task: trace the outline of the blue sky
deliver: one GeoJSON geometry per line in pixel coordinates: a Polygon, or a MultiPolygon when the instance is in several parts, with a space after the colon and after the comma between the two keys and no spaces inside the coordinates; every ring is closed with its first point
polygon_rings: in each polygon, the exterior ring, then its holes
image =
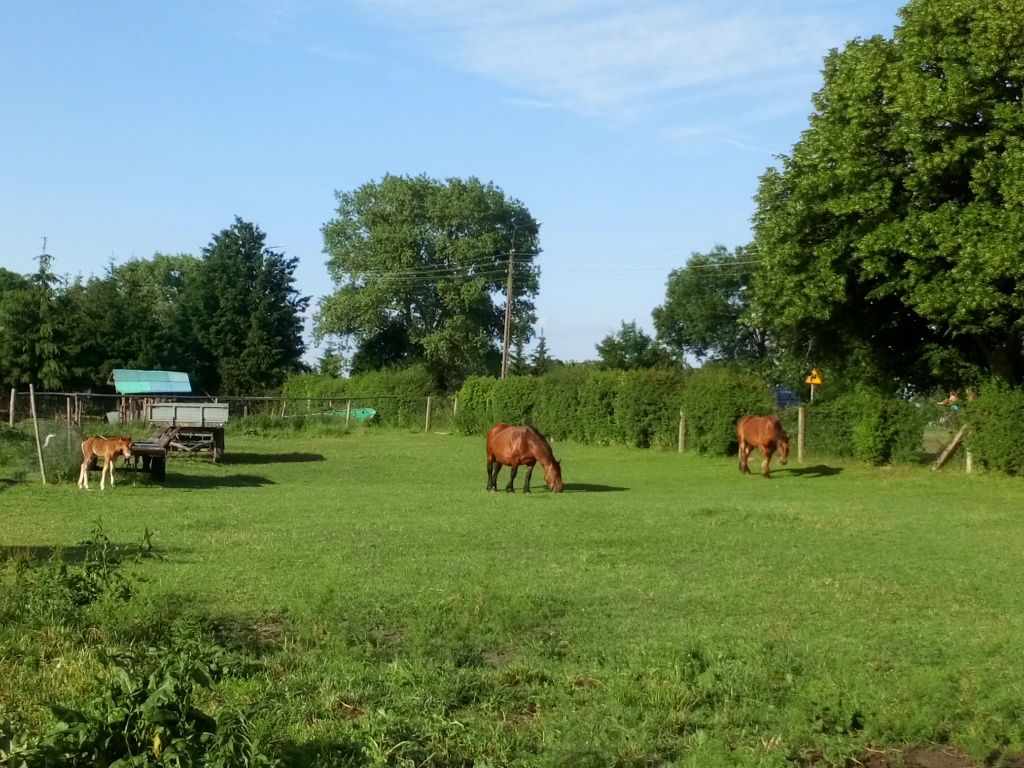
{"type": "Polygon", "coordinates": [[[335,194],[389,174],[477,178],[495,183],[542,222],[538,314],[552,354],[564,360],[594,359],[597,342],[633,320],[653,335],[650,311],[664,301],[666,276],[695,252],[747,243],[758,177],[797,141],[811,111],[810,97],[819,87],[823,55],[853,38],[892,34],[901,3],[881,0],[631,0],[518,0],[246,0],[90,3],[0,0],[0,266],[25,274],[34,270],[44,235],[60,275],[102,274],[107,264],[164,252],[197,254],[238,215],[264,229],[269,246],[300,260],[296,286],[315,300],[331,292],[320,230],[336,211],[335,194]]]}

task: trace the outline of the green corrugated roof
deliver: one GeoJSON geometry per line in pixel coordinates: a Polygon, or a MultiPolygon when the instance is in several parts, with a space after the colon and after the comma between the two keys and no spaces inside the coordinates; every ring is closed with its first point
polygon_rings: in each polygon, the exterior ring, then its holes
{"type": "Polygon", "coordinates": [[[192,389],[187,373],[172,371],[161,371],[122,369],[114,369],[111,375],[117,394],[148,394],[191,393],[192,389]]]}

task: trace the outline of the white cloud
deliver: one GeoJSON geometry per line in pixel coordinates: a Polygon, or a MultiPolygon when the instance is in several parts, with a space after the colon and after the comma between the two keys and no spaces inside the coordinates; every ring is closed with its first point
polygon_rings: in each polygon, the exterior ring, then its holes
{"type": "Polygon", "coordinates": [[[525,102],[553,103],[584,114],[619,119],[669,108],[685,111],[687,100],[721,88],[740,91],[746,97],[740,108],[766,110],[776,94],[772,81],[789,81],[795,72],[818,71],[823,54],[843,39],[843,34],[823,17],[821,5],[787,2],[781,9],[748,0],[736,0],[725,10],[716,9],[717,3],[676,0],[635,0],[630,4],[605,0],[526,0],[498,5],[480,0],[359,0],[362,4],[415,36],[432,54],[445,59],[460,70],[477,74],[521,93],[525,102]]]}

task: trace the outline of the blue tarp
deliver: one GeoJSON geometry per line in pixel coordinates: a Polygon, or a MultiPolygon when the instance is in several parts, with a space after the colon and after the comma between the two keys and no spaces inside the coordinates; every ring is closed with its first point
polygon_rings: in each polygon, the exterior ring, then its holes
{"type": "Polygon", "coordinates": [[[128,395],[147,394],[191,394],[192,388],[187,373],[172,371],[162,371],[123,369],[114,369],[111,375],[116,393],[128,395]]]}

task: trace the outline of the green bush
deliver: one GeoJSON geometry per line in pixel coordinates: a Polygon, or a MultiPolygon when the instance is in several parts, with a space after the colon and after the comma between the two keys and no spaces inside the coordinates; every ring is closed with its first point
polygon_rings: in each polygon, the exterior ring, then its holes
{"type": "Polygon", "coordinates": [[[515,376],[496,381],[492,391],[491,405],[493,418],[492,422],[506,422],[512,424],[534,424],[532,416],[535,403],[540,398],[537,389],[538,379],[534,377],[515,376]]]}
{"type": "Polygon", "coordinates": [[[681,393],[681,400],[686,419],[687,445],[704,454],[717,455],[731,455],[737,451],[736,422],[744,414],[768,415],[776,410],[774,399],[764,380],[753,374],[735,370],[727,366],[705,366],[687,377],[681,393]]]}
{"type": "Polygon", "coordinates": [[[974,456],[983,467],[1014,475],[1024,474],[1024,454],[1021,450],[1019,428],[1024,421],[1024,390],[997,383],[991,383],[981,388],[976,399],[966,404],[965,418],[970,427],[967,442],[974,456]]]}
{"type": "Polygon", "coordinates": [[[615,397],[615,418],[621,435],[628,445],[644,448],[654,446],[662,447],[675,445],[678,439],[678,425],[681,396],[685,379],[681,373],[663,370],[642,370],[628,372],[623,375],[615,397]]]}
{"type": "Polygon", "coordinates": [[[866,388],[859,388],[826,400],[820,400],[808,407],[806,425],[806,443],[809,450],[819,453],[852,458],[876,465],[897,461],[914,461],[922,454],[923,431],[931,411],[909,401],[896,399],[879,391],[866,388]]]}
{"type": "Polygon", "coordinates": [[[533,408],[534,425],[551,440],[569,440],[584,441],[584,432],[580,406],[581,390],[585,382],[594,370],[590,365],[567,365],[555,369],[537,380],[537,399],[533,408]]]}
{"type": "Polygon", "coordinates": [[[289,377],[282,386],[282,397],[309,400],[303,411],[314,414],[326,410],[331,403],[325,404],[323,400],[334,401],[333,406],[339,413],[347,401],[352,401],[352,407],[371,407],[376,410],[380,425],[407,428],[420,428],[424,425],[426,397],[436,394],[434,380],[423,365],[404,368],[370,372],[347,378],[340,378],[322,374],[301,374],[289,377]]]}
{"type": "Polygon", "coordinates": [[[579,416],[581,425],[582,441],[593,444],[612,444],[621,442],[622,437],[616,422],[615,406],[618,392],[623,376],[621,372],[595,370],[584,380],[579,393],[579,416]]]}
{"type": "Polygon", "coordinates": [[[492,415],[492,397],[497,380],[490,377],[478,377],[468,377],[457,395],[458,409],[454,418],[454,429],[463,434],[485,434],[495,421],[492,415]]]}

